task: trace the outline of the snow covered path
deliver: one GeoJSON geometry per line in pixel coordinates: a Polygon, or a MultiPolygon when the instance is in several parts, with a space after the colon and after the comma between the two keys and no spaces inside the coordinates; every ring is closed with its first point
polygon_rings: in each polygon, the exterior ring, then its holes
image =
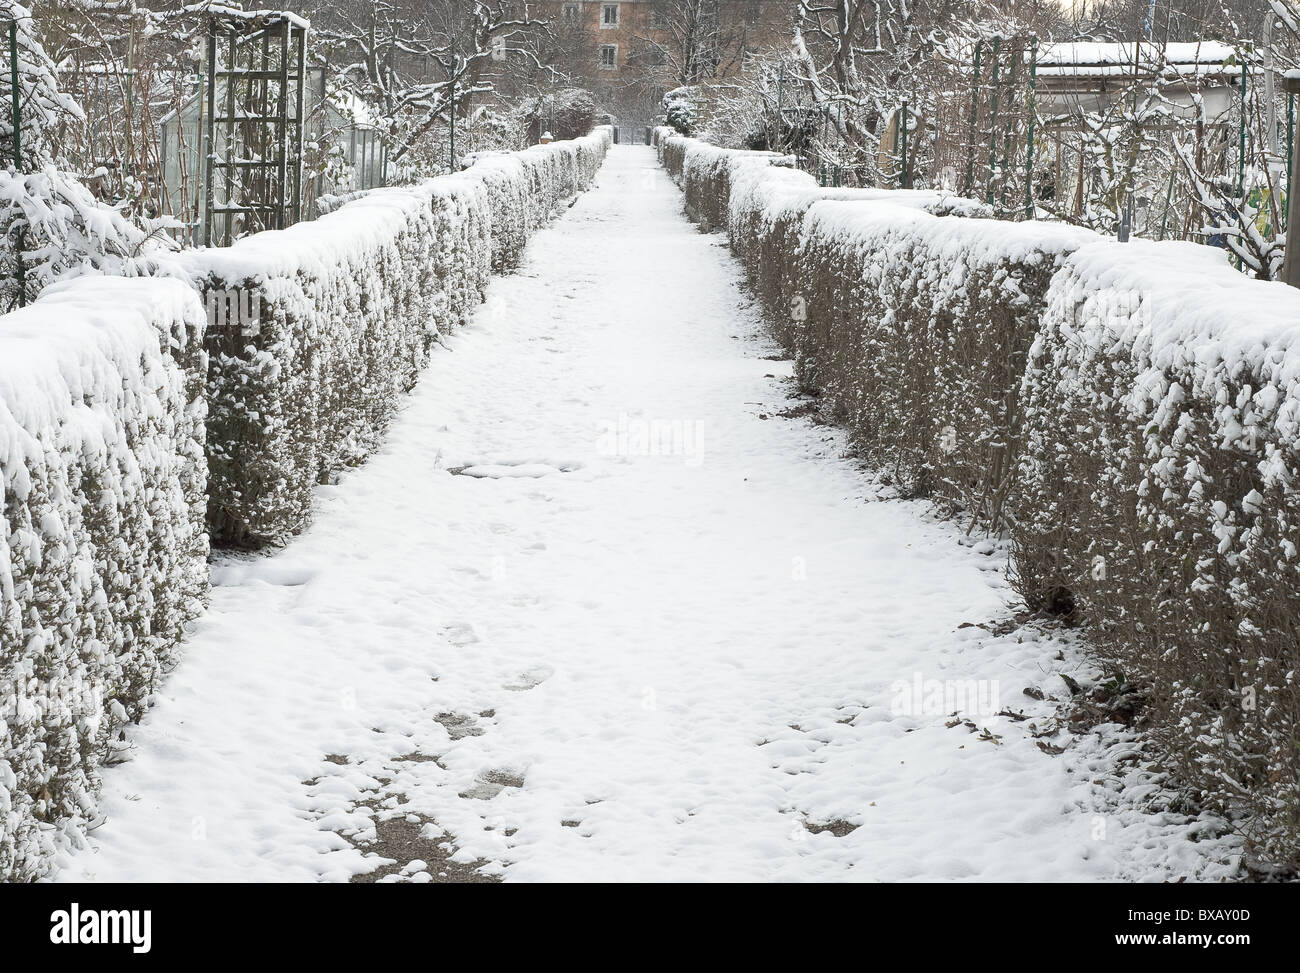
{"type": "Polygon", "coordinates": [[[469,862],[511,880],[608,879],[1065,879],[1110,877],[1127,852],[1119,842],[1095,842],[1085,784],[1035,747],[1023,723],[973,716],[1002,741],[948,723],[947,710],[900,696],[896,682],[997,679],[1002,705],[1043,716],[1050,707],[1021,695],[1025,685],[1059,689],[1046,644],[968,625],[1008,617],[1000,554],[958,543],[959,530],[925,520],[920,505],[874,500],[835,431],[779,412],[789,409],[789,364],[773,357],[721,236],[699,234],[681,215],[681,198],[647,148],[615,147],[596,187],[534,241],[522,271],[495,282],[479,318],[440,349],[380,454],[335,486],[321,489],[315,528],[276,556],[217,563],[213,604],[136,738],[133,760],[106,773],[105,821],[84,848],[61,855],[63,880],[342,880],[377,867],[356,842],[379,837],[408,877],[420,882],[469,862]],[[645,427],[664,433],[669,455],[646,455],[645,427]],[[438,833],[460,850],[439,865],[438,833]]]}

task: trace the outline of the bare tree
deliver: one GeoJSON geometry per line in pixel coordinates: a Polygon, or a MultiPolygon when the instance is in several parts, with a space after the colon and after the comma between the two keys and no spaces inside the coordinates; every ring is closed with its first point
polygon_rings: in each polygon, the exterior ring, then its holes
{"type": "Polygon", "coordinates": [[[338,74],[358,90],[382,118],[392,161],[401,162],[433,128],[448,124],[480,95],[495,91],[494,70],[499,71],[515,56],[536,64],[536,52],[528,43],[529,31],[540,26],[529,14],[528,4],[514,0],[475,0],[471,3],[448,0],[385,0],[361,6],[345,0],[322,0],[313,13],[313,27],[332,48],[332,55],[343,62],[338,74]]]}
{"type": "Polygon", "coordinates": [[[740,65],[745,55],[755,21],[733,0],[653,0],[650,21],[652,31],[638,38],[638,58],[644,70],[664,87],[690,86],[731,73],[740,65]]]}

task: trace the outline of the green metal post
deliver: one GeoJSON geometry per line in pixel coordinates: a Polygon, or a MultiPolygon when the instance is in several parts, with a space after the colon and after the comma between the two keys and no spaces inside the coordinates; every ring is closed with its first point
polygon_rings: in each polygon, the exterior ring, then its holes
{"type": "Polygon", "coordinates": [[[450,170],[453,174],[456,170],[455,153],[455,122],[456,108],[455,85],[455,68],[453,68],[453,72],[450,83],[450,141],[449,146],[450,158],[449,162],[450,170]]]}
{"type": "Polygon", "coordinates": [[[1011,168],[1013,159],[1013,146],[1015,126],[1014,114],[1012,110],[1016,92],[1018,70],[1023,52],[1014,44],[1010,48],[1010,63],[1007,80],[1008,86],[1008,96],[1007,100],[1008,116],[1006,121],[1002,160],[999,172],[1001,183],[1000,207],[1006,211],[1011,168]]]}
{"type": "Polygon", "coordinates": [[[972,85],[972,94],[968,138],[967,166],[963,194],[968,196],[972,190],[976,127],[978,119],[978,105],[982,47],[983,42],[981,38],[976,44],[974,58],[974,73],[972,85]]]}
{"type": "Polygon", "coordinates": [[[1026,166],[1026,219],[1032,219],[1036,216],[1033,198],[1033,182],[1035,139],[1036,105],[1036,82],[1038,39],[1035,35],[1031,40],[1031,55],[1028,118],[1028,140],[1026,166]]]}
{"type": "Polygon", "coordinates": [[[989,174],[987,189],[987,204],[992,205],[994,201],[994,173],[996,169],[996,156],[997,138],[996,134],[998,107],[998,86],[1000,65],[999,60],[1000,37],[995,36],[993,40],[993,65],[991,82],[992,86],[992,95],[990,129],[989,174]]]}
{"type": "MultiPolygon", "coordinates": [[[[9,46],[11,65],[12,124],[13,130],[13,161],[15,172],[22,173],[21,126],[21,99],[20,95],[17,41],[17,23],[11,20],[9,28],[9,46]]],[[[22,257],[23,235],[20,231],[15,252],[16,258],[17,298],[18,304],[21,308],[26,305],[25,282],[25,269],[22,257]]]]}

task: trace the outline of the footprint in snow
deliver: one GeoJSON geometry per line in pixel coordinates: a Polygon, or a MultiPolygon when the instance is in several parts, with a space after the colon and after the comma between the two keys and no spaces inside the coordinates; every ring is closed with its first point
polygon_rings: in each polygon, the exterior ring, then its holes
{"type": "Polygon", "coordinates": [[[484,729],[478,725],[476,720],[472,717],[461,714],[449,712],[443,712],[435,716],[434,720],[446,729],[451,740],[455,741],[471,736],[479,736],[484,734],[484,729]]]}
{"type": "Polygon", "coordinates": [[[464,799],[491,800],[507,788],[523,788],[524,778],[521,774],[517,774],[507,770],[490,770],[479,775],[473,786],[457,795],[464,799]]]}
{"type": "Polygon", "coordinates": [[[521,692],[530,690],[550,678],[554,673],[554,668],[546,665],[541,665],[529,669],[521,673],[513,680],[502,687],[508,691],[521,692]]]}
{"type": "Polygon", "coordinates": [[[449,643],[457,647],[461,647],[479,642],[481,640],[470,623],[455,623],[442,629],[442,633],[449,643]]]}

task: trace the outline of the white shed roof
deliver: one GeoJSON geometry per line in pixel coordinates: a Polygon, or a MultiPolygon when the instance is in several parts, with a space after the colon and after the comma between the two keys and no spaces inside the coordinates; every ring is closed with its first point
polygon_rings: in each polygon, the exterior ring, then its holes
{"type": "MultiPolygon", "coordinates": [[[[1045,45],[1038,53],[1038,72],[1049,77],[1102,77],[1133,72],[1135,61],[1134,42],[1065,42],[1045,45]]],[[[1179,74],[1220,75],[1237,70],[1240,62],[1237,49],[1231,45],[1217,41],[1160,44],[1151,42],[1138,42],[1137,65],[1142,73],[1151,73],[1167,65],[1179,74]]]]}

